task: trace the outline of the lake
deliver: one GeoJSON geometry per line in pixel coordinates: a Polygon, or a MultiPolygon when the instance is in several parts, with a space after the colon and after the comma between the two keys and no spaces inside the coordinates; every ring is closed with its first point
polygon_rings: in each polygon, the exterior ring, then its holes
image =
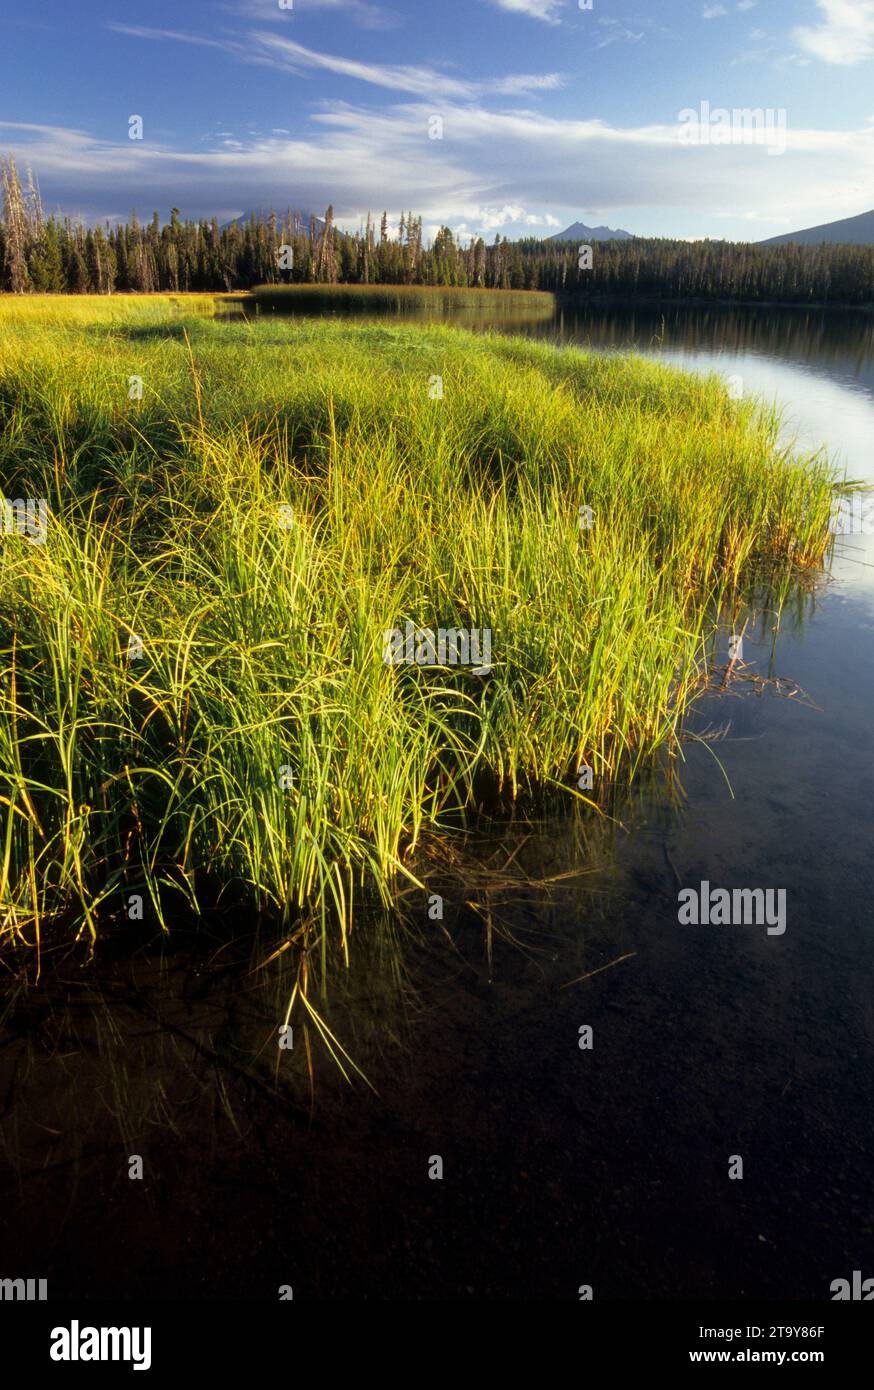
{"type": "MultiPolygon", "coordinates": [[[[786,607],[778,627],[768,612],[744,633],[742,678],[704,699],[689,718],[682,759],[654,769],[614,805],[610,824],[562,808],[459,834],[455,859],[431,867],[446,908],[441,930],[411,899],[392,951],[370,960],[365,922],[353,936],[354,970],[326,1017],[375,1090],[320,1063],[310,1096],[303,1029],[296,1027],[289,1083],[276,1084],[271,1036],[284,1011],[282,970],[250,972],[272,949],[243,923],[217,923],[108,957],[99,981],[72,964],[54,991],[20,1000],[6,1044],[2,1244],[20,1243],[55,1295],[271,1298],[287,1283],[297,1298],[573,1299],[585,1284],[600,1298],[828,1299],[830,1282],[871,1266],[874,1111],[869,1100],[874,1021],[874,884],[869,851],[874,673],[874,538],[861,532],[838,536],[829,578],[786,607]],[[785,928],[680,924],[677,888],[700,885],[785,891],[785,928]],[[129,1156],[142,1155],[148,1180],[129,1182],[129,1156]],[[440,1157],[443,1180],[428,1177],[440,1157]]],[[[612,351],[633,349],[689,369],[724,373],[737,393],[780,403],[786,440],[835,455],[852,478],[874,481],[874,320],[859,313],[666,307],[559,309],[551,319],[466,322],[612,351]]]]}

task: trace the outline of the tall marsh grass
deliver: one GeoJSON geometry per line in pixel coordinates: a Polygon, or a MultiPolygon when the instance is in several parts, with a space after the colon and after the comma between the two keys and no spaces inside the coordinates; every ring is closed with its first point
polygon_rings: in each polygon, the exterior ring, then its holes
{"type": "Polygon", "coordinates": [[[250,292],[251,300],[260,308],[285,312],[368,311],[372,313],[448,314],[460,311],[489,314],[498,318],[507,315],[541,318],[552,316],[556,300],[551,293],[542,291],[516,291],[465,287],[389,285],[301,284],[258,286],[250,292]]]}
{"type": "Polygon", "coordinates": [[[484,785],[508,795],[574,781],[582,762],[602,781],[631,777],[644,759],[675,745],[680,717],[701,674],[715,613],[724,597],[764,570],[779,577],[819,563],[825,550],[834,479],[822,461],[796,461],[779,446],[773,417],[728,397],[723,385],[639,359],[600,356],[445,328],[285,320],[221,323],[153,297],[147,300],[0,301],[0,477],[5,497],[47,497],[51,516],[45,545],[13,533],[0,536],[0,926],[5,937],[37,947],[51,929],[93,939],[136,910],[168,927],[174,911],[228,902],[282,920],[295,941],[324,954],[334,939],[345,952],[361,894],[390,900],[399,881],[415,882],[416,844],[476,801],[484,785]],[[417,628],[490,629],[493,670],[385,665],[383,632],[411,620],[417,628]],[[142,400],[129,399],[129,379],[142,379],[142,400]],[[591,507],[595,524],[580,528],[580,507],[591,507]]]}

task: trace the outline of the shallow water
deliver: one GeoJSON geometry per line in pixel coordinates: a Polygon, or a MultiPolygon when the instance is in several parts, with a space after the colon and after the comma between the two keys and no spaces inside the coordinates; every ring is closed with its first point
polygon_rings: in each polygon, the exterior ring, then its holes
{"type": "MultiPolygon", "coordinates": [[[[746,674],[785,677],[783,690],[742,680],[696,709],[679,770],[652,773],[615,811],[622,826],[595,827],[574,813],[504,827],[458,855],[481,871],[434,866],[429,886],[446,897],[445,934],[412,902],[408,916],[421,930],[375,961],[368,958],[364,925],[353,940],[354,972],[326,1015],[377,1091],[343,1083],[312,1031],[317,1090],[310,1098],[302,1028],[276,1074],[275,1026],[282,1019],[287,981],[278,971],[252,971],[272,947],[232,919],[104,960],[98,979],[77,962],[56,967],[52,988],[17,1001],[0,1055],[0,1264],[48,1277],[53,1294],[274,1297],[277,1284],[291,1283],[296,1298],[569,1298],[588,1283],[598,1298],[828,1298],[831,1280],[871,1268],[874,1002],[870,793],[874,675],[874,540],[864,534],[839,537],[830,582],[774,635],[746,633],[746,674]],[[786,931],[777,936],[762,926],[680,925],[677,889],[678,885],[785,889],[786,931]],[[130,1155],[143,1156],[144,1180],[128,1179],[130,1155]],[[743,1157],[743,1181],[728,1179],[730,1160],[743,1157]],[[434,1155],[443,1159],[443,1181],[428,1178],[434,1155]],[[579,1029],[593,1028],[592,1050],[580,1050],[579,1029]]],[[[741,378],[738,390],[781,403],[786,433],[806,449],[826,446],[854,478],[874,479],[874,319],[797,311],[593,309],[512,328],[607,350],[634,348],[682,365],[741,378]]]]}

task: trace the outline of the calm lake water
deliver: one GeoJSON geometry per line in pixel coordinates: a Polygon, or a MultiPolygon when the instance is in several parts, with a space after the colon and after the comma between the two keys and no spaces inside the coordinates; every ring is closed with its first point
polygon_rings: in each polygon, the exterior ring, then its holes
{"type": "MultiPolygon", "coordinates": [[[[828,1298],[833,1279],[874,1273],[874,1105],[874,943],[871,792],[874,676],[874,538],[854,533],[838,539],[830,580],[783,618],[776,644],[767,624],[744,637],[747,675],[784,678],[781,687],[745,679],[696,708],[678,770],[655,769],[615,811],[621,826],[600,827],[570,811],[485,830],[473,844],[458,843],[458,869],[436,864],[429,885],[446,896],[445,934],[412,902],[395,950],[370,960],[365,923],[353,943],[353,976],[330,1003],[329,1022],[376,1089],[343,1083],[316,1042],[316,1097],[310,1102],[300,1028],[285,1083],[275,1083],[275,1025],[288,992],[283,974],[248,973],[272,948],[237,921],[105,959],[98,979],[72,963],[48,998],[35,991],[14,1011],[3,1052],[0,1255],[27,1248],[27,1272],[49,1277],[52,1294],[270,1298],[286,1283],[298,1298],[576,1299],[583,1283],[599,1298],[828,1298]],[[676,891],[705,880],[715,886],[786,889],[787,927],[781,936],[753,926],[680,926],[676,891]],[[129,1181],[128,1157],[144,1157],[145,1181],[129,1181]],[[428,1180],[433,1156],[443,1158],[443,1181],[428,1180]],[[743,1180],[728,1180],[733,1155],[743,1158],[743,1180]],[[582,1026],[593,1028],[593,1049],[578,1046],[582,1026]]],[[[850,477],[874,481],[874,319],[849,314],[671,308],[565,311],[511,329],[606,351],[635,349],[687,368],[739,378],[742,392],[781,404],[786,437],[837,456],[850,477]]]]}

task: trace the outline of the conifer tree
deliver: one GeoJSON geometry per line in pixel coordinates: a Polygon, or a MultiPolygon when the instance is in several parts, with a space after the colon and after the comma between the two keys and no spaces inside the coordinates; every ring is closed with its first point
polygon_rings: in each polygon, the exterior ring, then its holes
{"type": "Polygon", "coordinates": [[[10,156],[5,163],[0,160],[0,176],[3,192],[3,217],[5,232],[5,288],[14,293],[24,293],[30,286],[30,278],[27,261],[30,239],[30,230],[28,213],[14,158],[10,156]]]}

